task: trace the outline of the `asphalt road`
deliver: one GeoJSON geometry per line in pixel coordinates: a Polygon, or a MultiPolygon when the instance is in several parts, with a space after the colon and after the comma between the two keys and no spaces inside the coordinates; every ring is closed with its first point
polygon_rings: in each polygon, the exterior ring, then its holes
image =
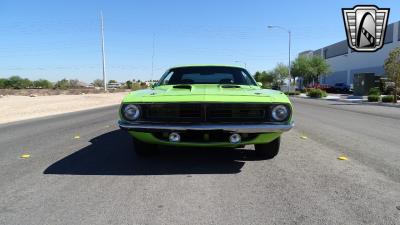
{"type": "Polygon", "coordinates": [[[162,149],[158,155],[144,159],[136,157],[131,148],[129,136],[116,128],[117,107],[110,107],[8,124],[0,125],[0,224],[38,225],[53,224],[282,224],[400,224],[400,210],[395,207],[400,205],[400,109],[380,106],[370,106],[313,100],[294,99],[296,128],[283,136],[280,154],[273,160],[260,160],[255,157],[251,148],[233,150],[213,149],[162,149]],[[348,155],[349,160],[341,161],[336,158],[342,154],[348,155]],[[19,158],[24,152],[32,155],[27,159],[19,158]]]}

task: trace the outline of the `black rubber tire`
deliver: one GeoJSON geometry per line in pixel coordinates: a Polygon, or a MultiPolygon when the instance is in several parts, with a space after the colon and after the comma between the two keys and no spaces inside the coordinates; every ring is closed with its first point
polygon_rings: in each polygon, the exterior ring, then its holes
{"type": "Polygon", "coordinates": [[[267,159],[271,159],[275,157],[279,152],[280,144],[280,137],[279,137],[274,140],[268,143],[264,144],[255,144],[255,151],[258,156],[267,159]]]}
{"type": "Polygon", "coordinates": [[[133,137],[132,136],[133,148],[135,152],[138,156],[149,156],[155,154],[157,151],[157,145],[145,143],[146,142],[142,142],[133,137]]]}

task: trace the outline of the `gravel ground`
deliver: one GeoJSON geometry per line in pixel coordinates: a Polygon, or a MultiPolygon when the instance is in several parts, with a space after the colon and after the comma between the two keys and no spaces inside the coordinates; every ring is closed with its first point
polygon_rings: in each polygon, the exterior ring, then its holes
{"type": "Polygon", "coordinates": [[[0,124],[15,121],[40,117],[59,114],[100,107],[119,104],[127,92],[121,92],[117,93],[72,95],[35,96],[37,97],[7,95],[0,98],[0,124]]]}

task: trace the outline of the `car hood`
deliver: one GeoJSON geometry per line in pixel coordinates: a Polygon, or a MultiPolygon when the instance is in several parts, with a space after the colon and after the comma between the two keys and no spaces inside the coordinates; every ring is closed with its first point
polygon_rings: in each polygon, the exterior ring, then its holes
{"type": "Polygon", "coordinates": [[[153,89],[140,90],[132,92],[124,98],[123,102],[199,102],[274,102],[288,102],[286,95],[279,91],[266,89],[262,89],[257,86],[239,85],[221,85],[199,84],[194,85],[164,85],[156,87],[153,89]]]}

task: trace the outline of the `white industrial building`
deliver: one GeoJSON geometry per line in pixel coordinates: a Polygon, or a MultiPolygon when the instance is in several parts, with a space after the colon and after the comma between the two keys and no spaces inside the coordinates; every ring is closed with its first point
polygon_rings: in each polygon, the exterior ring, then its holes
{"type": "Polygon", "coordinates": [[[353,85],[353,78],[354,74],[365,73],[372,73],[376,76],[385,76],[384,65],[384,61],[388,56],[389,52],[395,48],[400,46],[400,22],[395,22],[387,26],[383,48],[375,52],[355,52],[348,47],[347,39],[319,49],[314,51],[306,51],[299,54],[300,55],[310,55],[310,54],[323,56],[330,66],[331,73],[321,77],[320,83],[332,85],[336,83],[345,83],[349,85],[353,85]]]}

